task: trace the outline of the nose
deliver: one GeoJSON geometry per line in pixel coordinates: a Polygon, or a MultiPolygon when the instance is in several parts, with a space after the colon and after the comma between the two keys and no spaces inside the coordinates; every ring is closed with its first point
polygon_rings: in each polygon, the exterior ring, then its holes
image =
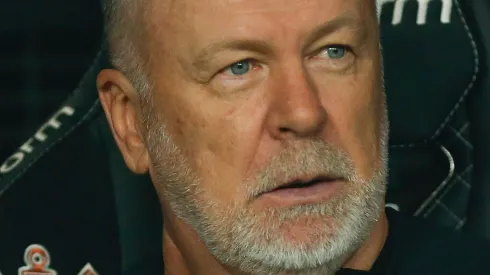
{"type": "Polygon", "coordinates": [[[272,76],[270,90],[272,94],[272,100],[269,111],[267,124],[272,137],[278,139],[282,140],[315,137],[319,135],[324,128],[327,121],[327,112],[321,101],[319,92],[314,82],[308,75],[306,71],[300,65],[288,70],[284,70],[276,75],[272,76]]]}

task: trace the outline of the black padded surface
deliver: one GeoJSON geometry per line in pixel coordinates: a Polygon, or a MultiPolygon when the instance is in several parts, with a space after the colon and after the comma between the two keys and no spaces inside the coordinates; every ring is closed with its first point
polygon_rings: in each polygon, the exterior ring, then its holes
{"type": "Polygon", "coordinates": [[[490,141],[490,36],[490,1],[486,0],[468,0],[468,4],[472,4],[470,9],[472,22],[478,32],[481,61],[480,80],[477,84],[479,92],[470,95],[468,104],[470,107],[470,116],[474,126],[471,131],[472,143],[475,149],[474,160],[475,165],[474,169],[473,186],[473,190],[470,197],[467,223],[466,230],[472,233],[485,236],[490,239],[490,141]]]}
{"type": "Polygon", "coordinates": [[[64,101],[77,85],[81,77],[89,67],[100,46],[100,42],[102,26],[99,0],[72,0],[68,1],[56,0],[0,0],[0,155],[0,159],[4,159],[16,149],[18,145],[29,137],[34,129],[44,122],[55,109],[64,101]]]}
{"type": "Polygon", "coordinates": [[[480,91],[476,86],[481,80],[481,66],[483,61],[477,43],[475,26],[468,23],[471,16],[465,6],[467,2],[458,0],[448,1],[428,1],[426,13],[419,9],[418,0],[396,1],[388,0],[382,10],[381,18],[382,42],[385,52],[385,72],[391,130],[390,137],[390,174],[387,201],[404,212],[422,216],[435,222],[452,228],[461,229],[466,223],[469,198],[473,183],[474,155],[472,140],[470,134],[475,127],[469,113],[472,108],[468,103],[468,97],[480,91]],[[426,19],[423,23],[420,15],[426,19]]]}
{"type": "Polygon", "coordinates": [[[50,251],[54,269],[60,273],[77,274],[86,263],[90,263],[100,274],[120,274],[137,266],[147,258],[161,258],[162,217],[158,200],[148,176],[139,176],[132,174],[126,166],[114,141],[98,98],[95,82],[97,74],[101,69],[111,67],[108,61],[107,53],[104,49],[98,55],[93,65],[83,78],[74,93],[34,135],[0,166],[0,224],[7,225],[0,229],[1,253],[8,253],[9,257],[0,255],[0,270],[10,273],[14,268],[22,265],[23,250],[32,244],[40,244],[50,251]],[[67,243],[79,248],[69,256],[67,243]],[[37,229],[42,220],[47,224],[41,230],[37,229]],[[8,238],[14,234],[20,237],[13,239],[8,238]],[[68,234],[59,236],[61,231],[68,234]],[[27,203],[19,203],[24,198],[27,203]],[[39,215],[40,210],[47,213],[39,215]]]}
{"type": "Polygon", "coordinates": [[[41,245],[47,249],[50,255],[51,267],[61,274],[77,274],[88,262],[101,274],[121,274],[121,262],[118,218],[116,214],[114,194],[108,162],[108,154],[101,137],[102,132],[97,121],[101,119],[100,105],[95,92],[95,77],[101,69],[108,66],[106,59],[99,59],[82,80],[79,87],[73,94],[52,116],[50,120],[46,123],[5,162],[0,167],[0,245],[0,270],[5,274],[16,274],[18,268],[26,265],[23,259],[24,252],[31,244],[41,245]]]}
{"type": "Polygon", "coordinates": [[[461,11],[459,1],[454,1],[450,6],[450,22],[444,22],[440,19],[443,12],[443,1],[430,1],[427,8],[426,21],[423,25],[417,23],[419,8],[418,0],[407,0],[404,6],[401,23],[393,25],[395,2],[389,2],[383,6],[381,17],[382,44],[384,49],[385,61],[385,78],[388,101],[390,107],[391,129],[390,137],[392,146],[408,146],[423,143],[434,139],[439,135],[463,102],[466,96],[472,91],[478,70],[478,54],[473,36],[461,11]]]}

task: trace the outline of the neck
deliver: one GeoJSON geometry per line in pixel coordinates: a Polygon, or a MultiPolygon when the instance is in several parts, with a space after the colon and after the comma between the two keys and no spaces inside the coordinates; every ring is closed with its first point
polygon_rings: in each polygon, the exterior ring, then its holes
{"type": "Polygon", "coordinates": [[[218,262],[207,249],[194,230],[187,224],[178,218],[170,211],[165,211],[171,207],[164,203],[163,212],[165,222],[163,232],[163,247],[164,263],[169,263],[165,265],[165,275],[205,275],[209,274],[218,275],[223,275],[240,274],[235,272],[231,272],[218,262]]]}
{"type": "Polygon", "coordinates": [[[380,253],[383,248],[387,238],[389,229],[388,220],[384,210],[384,208],[377,222],[371,231],[371,233],[367,239],[359,249],[349,259],[342,267],[352,269],[366,271],[370,270],[377,259],[380,253]]]}
{"type": "MultiPolygon", "coordinates": [[[[177,219],[174,217],[166,217],[166,221],[163,234],[163,249],[164,261],[166,263],[165,275],[202,275],[206,274],[225,275],[245,275],[235,270],[230,270],[219,263],[207,250],[203,243],[198,238],[196,233],[185,224],[177,219]]],[[[363,244],[349,259],[342,267],[346,268],[366,271],[371,269],[383,247],[388,234],[388,223],[386,215],[383,210],[378,220],[366,241],[363,244]]]]}

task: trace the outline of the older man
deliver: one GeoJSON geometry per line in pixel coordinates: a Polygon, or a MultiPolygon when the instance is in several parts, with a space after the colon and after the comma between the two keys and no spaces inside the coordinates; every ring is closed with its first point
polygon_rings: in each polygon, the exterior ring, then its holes
{"type": "Polygon", "coordinates": [[[163,245],[165,274],[327,274],[370,271],[386,274],[395,266],[390,256],[397,255],[388,235],[388,219],[384,209],[384,200],[387,170],[387,138],[388,128],[375,2],[370,0],[114,0],[106,2],[107,28],[113,63],[118,70],[104,70],[98,76],[98,86],[101,100],[114,136],[128,167],[136,173],[149,173],[160,198],[164,219],[163,245]]]}

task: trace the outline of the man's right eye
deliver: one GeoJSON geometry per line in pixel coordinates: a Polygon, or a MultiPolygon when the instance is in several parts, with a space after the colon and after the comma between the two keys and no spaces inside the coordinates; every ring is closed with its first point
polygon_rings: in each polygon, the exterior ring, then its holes
{"type": "Polygon", "coordinates": [[[223,73],[230,76],[241,76],[247,73],[252,69],[253,65],[251,60],[242,60],[231,65],[223,70],[223,73]]]}

